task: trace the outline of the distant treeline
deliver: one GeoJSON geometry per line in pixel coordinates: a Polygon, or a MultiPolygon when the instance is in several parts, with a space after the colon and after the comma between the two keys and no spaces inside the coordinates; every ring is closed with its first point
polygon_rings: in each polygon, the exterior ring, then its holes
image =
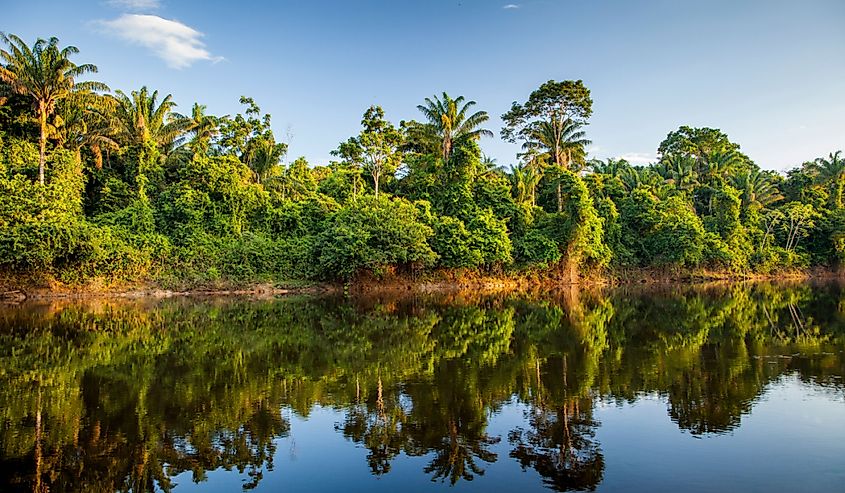
{"type": "Polygon", "coordinates": [[[502,116],[501,138],[523,145],[514,165],[503,167],[483,154],[479,142],[494,134],[485,127],[490,117],[470,100],[441,93],[420,104],[420,120],[392,123],[377,105],[364,111],[360,133],[339,144],[330,163],[316,166],[301,158],[282,165],[288,147],[274,136],[269,118],[252,99],[242,96],[243,114],[212,116],[198,103],[183,115],[169,96],[144,88],[126,93],[83,78],[96,72],[95,65],[74,63],[75,47],[62,47],[56,38],[28,44],[14,35],[3,35],[0,56],[0,270],[12,275],[38,275],[78,284],[92,279],[170,282],[182,285],[301,280],[349,280],[359,275],[418,274],[442,268],[494,274],[521,272],[575,278],[586,273],[641,269],[767,273],[812,267],[836,268],[845,256],[845,213],[842,208],[845,161],[839,152],[801,164],[784,175],[761,169],[718,129],[680,127],[659,144],[657,162],[639,167],[620,159],[589,160],[585,128],[592,113],[591,91],[579,80],[547,81],[502,116]]]}

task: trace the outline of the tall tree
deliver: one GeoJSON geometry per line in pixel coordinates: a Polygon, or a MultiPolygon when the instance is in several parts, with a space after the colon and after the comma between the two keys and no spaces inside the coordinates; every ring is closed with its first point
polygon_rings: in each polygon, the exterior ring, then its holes
{"type": "Polygon", "coordinates": [[[402,133],[391,123],[384,118],[384,110],[379,106],[372,106],[365,111],[361,122],[363,129],[358,136],[349,139],[340,145],[334,154],[342,157],[350,163],[360,163],[365,170],[369,172],[373,179],[374,190],[377,198],[379,192],[381,178],[385,175],[392,175],[398,168],[401,158],[400,148],[403,138],[402,133]]]}
{"type": "Polygon", "coordinates": [[[538,132],[547,135],[546,140],[554,163],[561,166],[565,164],[563,160],[566,155],[563,149],[567,132],[584,125],[592,112],[592,101],[590,93],[581,80],[575,81],[570,80],[558,82],[550,80],[531,93],[524,105],[514,102],[510,110],[501,117],[506,124],[501,131],[502,138],[511,142],[530,141],[536,138],[538,132]]]}
{"type": "Polygon", "coordinates": [[[444,91],[441,98],[437,96],[425,99],[425,104],[417,106],[428,122],[424,124],[410,125],[409,130],[412,137],[419,140],[431,148],[438,147],[443,161],[448,161],[452,154],[452,150],[463,141],[477,140],[485,136],[493,137],[492,132],[480,127],[490,119],[486,111],[479,111],[469,114],[472,107],[476,105],[476,101],[467,101],[463,95],[453,99],[444,91]]]}
{"type": "Polygon", "coordinates": [[[69,46],[59,49],[59,41],[55,36],[47,40],[39,38],[31,48],[18,36],[0,33],[0,38],[10,49],[0,49],[0,80],[9,85],[13,92],[31,97],[33,101],[38,119],[40,131],[39,144],[39,183],[44,185],[44,173],[46,158],[46,144],[48,128],[48,118],[54,113],[57,103],[74,92],[100,90],[105,91],[109,88],[101,83],[93,81],[77,82],[77,78],[88,73],[97,73],[97,67],[92,64],[77,65],[68,58],[80,51],[75,46],[69,46]]]}
{"type": "MultiPolygon", "coordinates": [[[[501,117],[506,124],[501,131],[502,138],[510,142],[524,141],[527,147],[541,147],[547,150],[551,164],[560,170],[568,169],[574,153],[583,153],[585,145],[589,143],[580,129],[592,113],[592,100],[589,91],[581,80],[574,81],[568,80],[559,82],[550,79],[530,94],[528,100],[523,104],[514,102],[510,110],[501,117]]],[[[558,213],[563,210],[561,187],[558,183],[558,213]]]]}
{"type": "Polygon", "coordinates": [[[717,152],[738,151],[740,146],[730,141],[727,135],[717,129],[705,127],[701,128],[695,128],[687,126],[682,126],[677,130],[669,133],[658,147],[658,153],[668,155],[679,154],[693,157],[699,159],[709,154],[717,152]]]}
{"type": "Polygon", "coordinates": [[[756,167],[747,156],[740,152],[740,146],[729,140],[728,136],[718,129],[705,127],[697,128],[682,126],[677,130],[669,133],[659,146],[660,162],[678,156],[693,160],[695,172],[704,184],[717,185],[728,175],[736,174],[756,167]]]}
{"type": "Polygon", "coordinates": [[[745,172],[731,179],[731,185],[739,191],[742,202],[742,210],[747,211],[750,209],[763,209],[785,198],[780,192],[777,186],[771,178],[771,173],[759,170],[745,172]]]}
{"type": "Polygon", "coordinates": [[[93,153],[95,168],[100,169],[103,163],[102,152],[117,150],[119,146],[114,139],[114,130],[106,116],[113,106],[111,98],[93,93],[77,93],[68,97],[59,105],[51,127],[51,133],[57,144],[76,154],[77,160],[81,161],[81,152],[83,148],[88,148],[93,153]]]}
{"type": "MultiPolygon", "coordinates": [[[[564,121],[560,133],[557,132],[554,125],[547,121],[542,121],[531,127],[531,131],[526,136],[526,141],[523,145],[523,149],[538,152],[544,162],[550,163],[558,169],[570,169],[574,162],[585,163],[587,145],[591,144],[582,128],[582,124],[569,119],[564,121]]],[[[561,184],[557,182],[557,208],[559,213],[563,210],[561,184]]]]}
{"type": "Polygon", "coordinates": [[[829,186],[831,190],[831,206],[836,209],[843,208],[843,189],[845,186],[845,160],[841,155],[843,151],[838,151],[830,154],[827,158],[817,158],[812,164],[810,168],[814,172],[817,183],[829,186]]]}
{"type": "Polygon", "coordinates": [[[569,170],[575,162],[584,163],[586,152],[585,148],[593,142],[586,138],[586,134],[582,129],[584,125],[570,119],[564,121],[559,133],[552,124],[546,121],[540,122],[527,134],[523,149],[528,150],[537,150],[547,154],[549,161],[569,170]]]}
{"type": "Polygon", "coordinates": [[[271,132],[269,135],[260,135],[250,140],[243,157],[242,160],[254,173],[257,182],[260,183],[271,174],[273,170],[280,162],[287,150],[287,145],[280,143],[276,143],[271,132]]]}
{"type": "Polygon", "coordinates": [[[222,121],[228,119],[228,114],[221,117],[206,114],[206,106],[198,103],[194,103],[191,114],[187,119],[188,121],[185,130],[191,134],[191,140],[186,145],[195,153],[204,153],[208,152],[212,140],[219,136],[221,132],[220,126],[222,121]]]}
{"type": "Polygon", "coordinates": [[[142,144],[148,142],[153,143],[166,152],[170,150],[176,142],[190,127],[190,120],[171,111],[177,105],[172,99],[172,95],[168,94],[159,103],[157,90],[150,93],[146,86],[137,91],[132,91],[129,96],[120,90],[116,91],[116,104],[113,121],[119,139],[124,145],[142,144]]]}

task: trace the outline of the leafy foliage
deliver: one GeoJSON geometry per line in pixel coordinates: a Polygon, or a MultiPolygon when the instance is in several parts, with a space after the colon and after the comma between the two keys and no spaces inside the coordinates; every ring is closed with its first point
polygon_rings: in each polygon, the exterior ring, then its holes
{"type": "Polygon", "coordinates": [[[840,151],[806,162],[783,175],[759,169],[721,129],[680,127],[658,145],[659,161],[639,167],[620,159],[589,160],[587,126],[593,103],[589,89],[579,80],[547,81],[503,115],[502,138],[523,144],[515,165],[501,166],[484,154],[479,144],[490,117],[471,100],[442,93],[417,106],[423,119],[393,124],[377,104],[365,110],[358,134],[343,141],[332,153],[339,161],[316,165],[301,157],[286,165],[287,145],[276,138],[270,119],[252,98],[241,96],[242,114],[214,116],[196,102],[188,115],[178,114],[172,97],[147,88],[110,94],[102,84],[77,80],[97,68],[71,62],[75,47],[59,48],[58,39],[38,40],[31,46],[8,34],[0,60],[0,269],[72,282],[152,280],[166,284],[215,286],[219,284],[305,280],[350,280],[359,276],[414,275],[436,268],[488,271],[521,270],[576,277],[597,271],[643,268],[775,273],[779,270],[819,266],[839,268],[845,260],[845,165],[840,151]]]}

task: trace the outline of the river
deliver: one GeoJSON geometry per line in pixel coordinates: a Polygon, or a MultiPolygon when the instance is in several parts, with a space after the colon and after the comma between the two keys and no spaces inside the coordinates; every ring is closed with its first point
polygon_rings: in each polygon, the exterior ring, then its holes
{"type": "Polygon", "coordinates": [[[140,491],[448,491],[845,492],[845,288],[835,283],[676,285],[522,293],[447,292],[337,296],[291,296],[268,299],[205,298],[57,300],[0,306],[0,491],[105,492],[140,491]]]}

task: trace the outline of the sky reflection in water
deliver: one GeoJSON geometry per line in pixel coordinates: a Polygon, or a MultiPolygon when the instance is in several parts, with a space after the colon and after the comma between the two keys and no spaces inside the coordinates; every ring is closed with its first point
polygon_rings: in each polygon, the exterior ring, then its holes
{"type": "Polygon", "coordinates": [[[419,491],[448,488],[466,491],[598,490],[605,491],[845,491],[845,359],[845,292],[836,284],[631,288],[598,292],[491,295],[471,293],[343,298],[100,300],[0,307],[0,491],[240,491],[419,491]]]}

